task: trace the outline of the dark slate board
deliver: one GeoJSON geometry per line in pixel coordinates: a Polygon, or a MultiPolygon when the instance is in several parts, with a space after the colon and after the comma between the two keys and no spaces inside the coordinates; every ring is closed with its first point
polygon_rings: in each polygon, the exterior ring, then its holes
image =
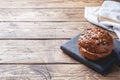
{"type": "MultiPolygon", "coordinates": [[[[90,68],[102,74],[107,74],[110,70],[113,64],[115,63],[116,59],[116,58],[119,54],[120,57],[119,51],[120,53],[120,47],[118,47],[120,44],[118,41],[114,40],[115,46],[113,50],[111,55],[105,58],[100,59],[96,61],[92,61],[85,58],[81,55],[78,49],[78,39],[80,35],[81,34],[78,35],[70,40],[70,41],[67,42],[60,47],[63,51],[65,53],[75,59],[84,64],[90,68]],[[115,55],[117,54],[117,56],[115,55]]],[[[120,61],[120,58],[118,58],[119,59],[120,61]]]]}
{"type": "Polygon", "coordinates": [[[114,39],[114,51],[116,55],[117,61],[116,60],[117,64],[118,65],[120,66],[120,41],[114,39]]]}

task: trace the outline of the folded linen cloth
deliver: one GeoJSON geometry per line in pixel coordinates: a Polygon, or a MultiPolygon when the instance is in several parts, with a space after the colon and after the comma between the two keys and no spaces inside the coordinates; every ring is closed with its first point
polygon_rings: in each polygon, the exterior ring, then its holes
{"type": "Polygon", "coordinates": [[[92,7],[85,7],[85,18],[90,22],[96,25],[104,28],[110,31],[111,31],[115,32],[119,39],[120,39],[120,2],[116,1],[107,0],[103,2],[102,6],[92,7]]]}

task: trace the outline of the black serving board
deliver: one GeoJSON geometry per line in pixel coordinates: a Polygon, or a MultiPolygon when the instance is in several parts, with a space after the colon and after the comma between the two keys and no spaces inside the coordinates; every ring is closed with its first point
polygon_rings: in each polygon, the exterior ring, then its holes
{"type": "MultiPolygon", "coordinates": [[[[84,58],[80,53],[78,49],[78,39],[80,35],[81,34],[77,35],[77,36],[73,38],[69,41],[62,45],[61,46],[60,48],[64,51],[63,52],[75,59],[80,62],[84,64],[90,68],[102,74],[107,74],[110,70],[113,65],[116,61],[117,60],[119,59],[120,61],[120,47],[117,47],[120,45],[120,41],[119,43],[118,41],[114,39],[114,44],[115,42],[114,48],[112,52],[112,54],[107,57],[100,59],[96,61],[94,61],[84,58]]],[[[119,64],[119,61],[118,62],[119,64]]]]}

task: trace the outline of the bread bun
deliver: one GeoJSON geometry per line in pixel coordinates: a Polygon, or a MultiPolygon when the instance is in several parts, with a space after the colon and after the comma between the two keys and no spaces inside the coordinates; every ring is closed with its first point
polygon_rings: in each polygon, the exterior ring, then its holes
{"type": "Polygon", "coordinates": [[[108,32],[99,28],[90,28],[86,30],[80,35],[78,42],[78,45],[80,53],[85,57],[91,60],[95,60],[106,57],[106,56],[110,55],[112,51],[114,46],[113,39],[108,32]]]}

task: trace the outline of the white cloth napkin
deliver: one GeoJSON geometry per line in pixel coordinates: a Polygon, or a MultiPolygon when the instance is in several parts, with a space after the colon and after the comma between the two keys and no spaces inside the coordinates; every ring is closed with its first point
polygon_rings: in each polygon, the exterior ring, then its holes
{"type": "Polygon", "coordinates": [[[119,39],[120,39],[120,2],[114,1],[104,1],[102,5],[103,6],[91,7],[85,7],[85,18],[90,22],[96,25],[104,28],[110,31],[111,31],[115,32],[119,39]]]}

